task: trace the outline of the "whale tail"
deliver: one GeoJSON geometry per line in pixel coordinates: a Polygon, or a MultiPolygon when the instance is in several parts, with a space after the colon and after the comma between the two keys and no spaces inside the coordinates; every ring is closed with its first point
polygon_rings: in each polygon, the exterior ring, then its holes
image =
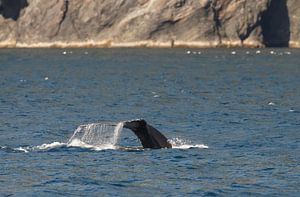
{"type": "Polygon", "coordinates": [[[161,133],[156,129],[147,123],[145,120],[141,119],[136,119],[138,120],[125,121],[123,127],[132,130],[137,137],[138,137],[141,142],[142,146],[145,148],[151,148],[155,149],[164,148],[172,148],[172,145],[169,143],[167,138],[161,133]]]}

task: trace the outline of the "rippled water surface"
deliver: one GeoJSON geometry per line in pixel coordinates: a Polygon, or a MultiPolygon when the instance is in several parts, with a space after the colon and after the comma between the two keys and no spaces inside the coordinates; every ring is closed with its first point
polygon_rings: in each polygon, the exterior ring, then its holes
{"type": "Polygon", "coordinates": [[[282,49],[204,49],[198,50],[188,49],[18,49],[0,49],[0,196],[178,196],[238,196],[242,195],[299,196],[300,174],[300,50],[282,49]],[[70,146],[66,144],[79,125],[104,121],[121,121],[136,118],[142,118],[166,135],[173,143],[177,144],[176,148],[153,150],[139,148],[140,143],[130,130],[123,129],[118,139],[117,148],[92,148],[84,146],[70,146]]]}

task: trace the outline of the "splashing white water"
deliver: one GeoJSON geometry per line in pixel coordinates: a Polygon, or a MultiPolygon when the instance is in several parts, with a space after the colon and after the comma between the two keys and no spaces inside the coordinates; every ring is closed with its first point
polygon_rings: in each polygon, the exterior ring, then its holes
{"type": "Polygon", "coordinates": [[[84,125],[80,125],[75,131],[73,135],[69,140],[67,144],[67,146],[71,146],[88,148],[99,149],[114,149],[114,148],[118,141],[118,139],[122,130],[123,126],[123,122],[118,122],[120,123],[96,123],[84,125]]]}
{"type": "Polygon", "coordinates": [[[48,150],[56,148],[65,147],[73,147],[86,148],[96,150],[113,149],[117,149],[116,145],[121,132],[123,127],[123,121],[118,123],[96,123],[81,125],[74,131],[74,133],[67,143],[57,142],[53,142],[48,144],[44,144],[36,146],[31,146],[14,148],[13,150],[20,152],[25,152],[25,153],[37,150],[48,150]]]}
{"type": "Polygon", "coordinates": [[[168,141],[172,144],[172,148],[178,149],[182,149],[199,148],[205,149],[210,148],[206,145],[202,144],[195,144],[193,145],[190,141],[181,139],[179,138],[173,138],[168,141]]]}
{"type": "Polygon", "coordinates": [[[24,152],[26,153],[37,150],[48,150],[56,148],[61,148],[59,147],[67,146],[67,144],[65,143],[57,142],[53,142],[49,144],[45,144],[34,146],[29,146],[23,147],[13,148],[14,151],[20,152],[24,152]]]}
{"type": "MultiPolygon", "coordinates": [[[[56,148],[67,147],[74,147],[85,148],[94,150],[117,149],[121,149],[123,148],[117,145],[119,137],[123,128],[123,122],[118,123],[96,123],[81,125],[75,130],[72,136],[67,143],[57,142],[53,142],[48,144],[44,144],[36,146],[31,146],[14,148],[13,150],[20,152],[29,152],[39,150],[48,150],[56,148]]],[[[192,144],[192,142],[178,138],[173,138],[168,141],[172,144],[172,148],[177,149],[182,149],[199,148],[203,149],[210,148],[206,145],[202,144],[192,144]]],[[[0,148],[4,149],[3,147],[0,148]]]]}
{"type": "Polygon", "coordinates": [[[93,145],[88,144],[78,139],[74,139],[69,143],[68,142],[67,147],[76,147],[89,149],[96,150],[114,149],[116,149],[116,146],[111,144],[104,144],[95,146],[93,145]]]}
{"type": "Polygon", "coordinates": [[[66,143],[56,142],[55,142],[48,144],[44,144],[33,147],[34,149],[45,150],[50,149],[57,148],[61,147],[66,146],[66,143]]]}
{"type": "Polygon", "coordinates": [[[12,150],[28,153],[30,151],[30,147],[19,147],[12,150]]]}

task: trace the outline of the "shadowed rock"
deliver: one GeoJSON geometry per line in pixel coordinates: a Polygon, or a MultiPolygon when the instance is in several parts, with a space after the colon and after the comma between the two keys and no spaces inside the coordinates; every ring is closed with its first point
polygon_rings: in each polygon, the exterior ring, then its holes
{"type": "Polygon", "coordinates": [[[27,2],[27,0],[0,0],[0,14],[3,15],[4,18],[10,18],[14,20],[17,20],[20,14],[20,11],[25,7],[28,5],[27,2]]]}
{"type": "Polygon", "coordinates": [[[287,0],[282,0],[278,1],[274,0],[272,1],[271,1],[269,9],[265,12],[263,13],[262,18],[262,31],[265,45],[269,47],[287,47],[289,46],[290,36],[290,22],[288,13],[287,0]]]}

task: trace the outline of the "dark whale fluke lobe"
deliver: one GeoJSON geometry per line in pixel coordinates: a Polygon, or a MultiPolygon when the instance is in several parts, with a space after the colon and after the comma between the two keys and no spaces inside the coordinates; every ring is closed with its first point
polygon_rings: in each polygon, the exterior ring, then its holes
{"type": "Polygon", "coordinates": [[[123,127],[132,130],[137,137],[138,137],[142,144],[143,148],[151,148],[155,149],[164,148],[172,148],[172,145],[169,143],[167,138],[161,133],[156,129],[147,123],[145,120],[141,119],[136,119],[138,120],[125,121],[123,127]]]}

